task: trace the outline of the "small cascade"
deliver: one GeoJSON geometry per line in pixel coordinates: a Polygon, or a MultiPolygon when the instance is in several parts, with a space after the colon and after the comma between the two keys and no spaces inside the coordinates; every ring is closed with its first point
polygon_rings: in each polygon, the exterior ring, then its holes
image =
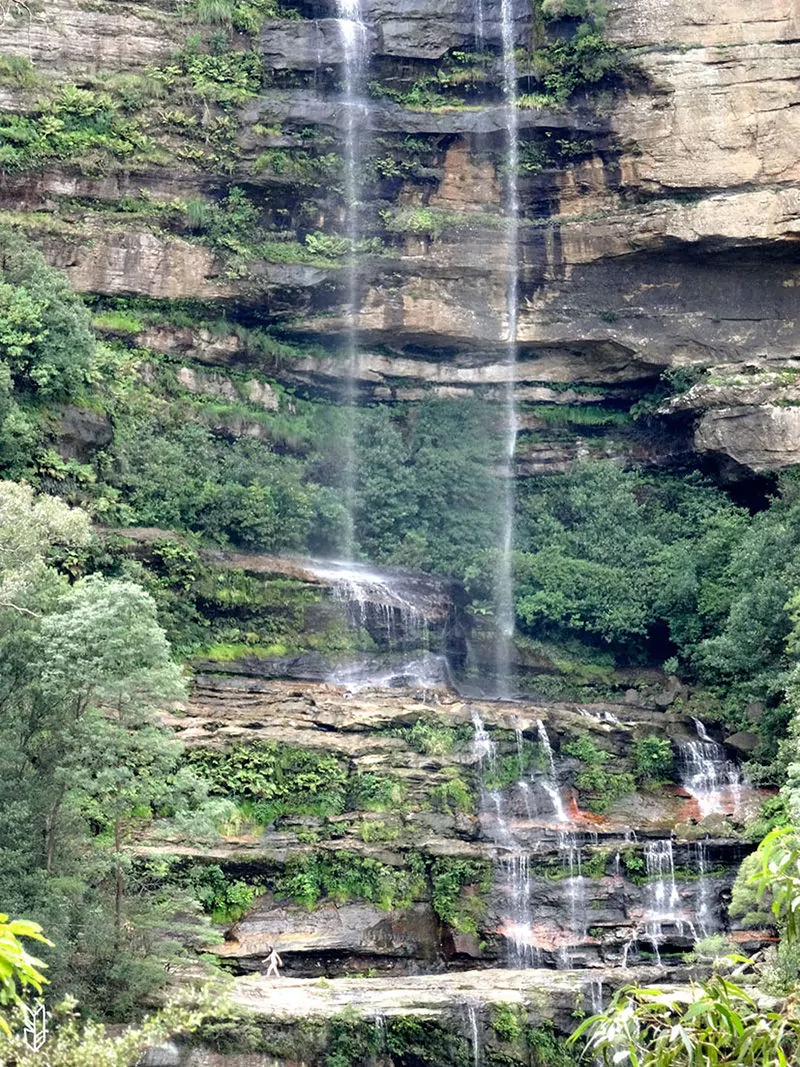
{"type": "Polygon", "coordinates": [[[697,801],[702,818],[715,814],[723,814],[739,806],[741,798],[741,775],[738,766],[728,758],[724,747],[710,737],[703,723],[694,718],[697,740],[685,741],[679,743],[682,785],[697,801]]]}
{"type": "Polygon", "coordinates": [[[390,650],[398,648],[426,649],[429,643],[431,625],[442,625],[449,614],[450,606],[445,584],[425,576],[410,572],[377,570],[364,565],[343,561],[330,560],[305,563],[303,568],[317,578],[330,583],[334,599],[342,604],[352,627],[366,629],[390,650]]]}
{"type": "Polygon", "coordinates": [[[453,687],[447,659],[444,655],[424,652],[419,656],[412,658],[401,658],[389,663],[378,660],[368,660],[346,664],[336,668],[329,676],[329,683],[343,687],[353,694],[370,689],[410,689],[420,694],[423,703],[438,703],[438,693],[453,687]]]}
{"type": "Polygon", "coordinates": [[[657,965],[661,966],[660,946],[666,940],[665,927],[672,927],[680,937],[690,936],[696,939],[696,930],[693,922],[680,912],[680,897],[676,882],[672,839],[663,839],[646,843],[644,852],[648,882],[642,938],[651,944],[656,956],[657,965]]]}
{"type": "Polygon", "coordinates": [[[489,735],[477,710],[473,708],[471,712],[471,718],[474,733],[472,745],[474,754],[482,768],[487,763],[491,769],[496,761],[496,745],[489,735]]]}
{"type": "Polygon", "coordinates": [[[597,978],[591,980],[589,987],[589,999],[592,1014],[596,1015],[602,1012],[604,1007],[604,989],[602,979],[597,978]]]}
{"type": "Polygon", "coordinates": [[[552,749],[545,725],[541,720],[537,720],[537,733],[545,755],[547,766],[547,780],[541,783],[553,806],[556,821],[566,824],[570,821],[565,810],[559,791],[555,763],[552,749]]]}
{"type": "Polygon", "coordinates": [[[473,1063],[474,1067],[480,1067],[481,1055],[480,1034],[479,1029],[478,1010],[474,1004],[467,1004],[467,1014],[470,1030],[470,1034],[473,1057],[473,1063]]]}
{"type": "Polygon", "coordinates": [[[696,897],[696,922],[699,935],[703,937],[707,936],[715,931],[718,924],[711,900],[711,886],[708,874],[709,869],[707,840],[694,843],[692,850],[698,874],[696,897]]]}
{"type": "Polygon", "coordinates": [[[579,707],[577,710],[582,717],[599,724],[605,724],[618,727],[622,726],[621,720],[606,709],[598,712],[591,711],[586,708],[579,707]]]}
{"type": "MultiPolygon", "coordinates": [[[[508,822],[503,796],[500,790],[487,790],[481,780],[481,793],[480,808],[481,820],[500,852],[498,863],[503,890],[508,900],[508,916],[503,925],[503,932],[510,947],[509,960],[512,966],[522,968],[536,965],[539,961],[539,952],[532,943],[532,930],[530,856],[516,838],[508,822]]],[[[472,749],[481,769],[495,770],[497,758],[497,749],[477,711],[472,709],[473,736],[472,749]]],[[[522,739],[520,734],[519,751],[522,760],[522,739]]]]}
{"type": "Polygon", "coordinates": [[[518,425],[515,388],[516,381],[519,266],[519,226],[520,202],[518,185],[519,159],[518,75],[515,48],[515,26],[513,0],[501,0],[503,89],[506,135],[504,208],[506,241],[506,371],[503,402],[504,420],[503,433],[504,447],[502,476],[504,489],[503,518],[499,558],[495,586],[495,606],[497,625],[495,666],[499,696],[508,696],[512,690],[511,647],[515,622],[513,564],[514,514],[515,502],[513,478],[518,425]]]}
{"type": "MultiPolygon", "coordinates": [[[[579,944],[584,940],[587,932],[587,881],[582,874],[582,844],[577,834],[571,831],[559,831],[558,844],[562,857],[562,864],[569,873],[566,881],[569,912],[570,941],[579,944]]],[[[560,967],[567,968],[573,966],[575,958],[569,944],[563,944],[559,950],[558,961],[560,967]]]]}

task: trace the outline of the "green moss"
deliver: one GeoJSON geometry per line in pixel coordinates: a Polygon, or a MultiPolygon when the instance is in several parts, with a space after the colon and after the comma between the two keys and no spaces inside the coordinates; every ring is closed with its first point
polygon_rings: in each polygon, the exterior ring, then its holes
{"type": "Polygon", "coordinates": [[[535,417],[545,422],[549,425],[576,425],[586,427],[603,427],[612,426],[623,427],[631,425],[633,420],[627,411],[614,410],[606,407],[590,405],[537,405],[531,409],[535,417]]]}
{"type": "Polygon", "coordinates": [[[423,206],[411,206],[394,209],[385,209],[380,212],[386,231],[393,234],[411,234],[439,238],[445,231],[462,229],[469,230],[480,228],[500,229],[505,224],[502,216],[488,212],[474,213],[455,212],[439,208],[423,206]]]}
{"type": "Polygon", "coordinates": [[[523,1034],[523,1024],[520,1018],[519,1009],[509,1004],[493,1004],[491,1011],[491,1025],[498,1039],[504,1042],[512,1042],[518,1040],[523,1034]]]}
{"type": "Polygon", "coordinates": [[[460,814],[474,814],[476,807],[476,801],[474,793],[464,781],[457,770],[453,768],[446,768],[443,772],[447,779],[429,789],[428,798],[433,810],[441,813],[453,815],[460,814]]]}
{"type": "Polygon", "coordinates": [[[355,775],[351,781],[350,790],[350,800],[353,808],[371,812],[396,811],[401,806],[404,798],[404,788],[402,782],[391,776],[377,774],[373,772],[364,772],[355,775]]]}
{"type": "Polygon", "coordinates": [[[540,745],[525,738],[521,746],[521,751],[515,747],[514,751],[500,755],[489,765],[485,769],[483,773],[483,780],[485,787],[491,790],[500,789],[515,783],[525,776],[527,772],[533,769],[543,770],[546,765],[545,757],[540,745]]]}
{"type": "Polygon", "coordinates": [[[485,910],[486,898],[492,883],[492,865],[489,861],[455,859],[448,857],[441,857],[434,860],[430,872],[432,905],[436,913],[443,922],[457,930],[476,934],[479,921],[485,910]]]}
{"type": "Polygon", "coordinates": [[[418,1067],[470,1067],[473,1061],[473,1054],[469,1043],[464,1037],[437,1020],[420,1018],[415,1016],[392,1016],[387,1019],[386,1034],[386,1048],[396,1063],[418,1067]]]}

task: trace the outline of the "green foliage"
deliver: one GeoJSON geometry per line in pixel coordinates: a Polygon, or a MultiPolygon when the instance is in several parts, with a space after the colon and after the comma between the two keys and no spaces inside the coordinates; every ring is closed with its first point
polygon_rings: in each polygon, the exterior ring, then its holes
{"type": "Polygon", "coordinates": [[[33,64],[29,58],[21,55],[0,55],[0,84],[13,86],[18,89],[27,90],[36,88],[39,83],[39,78],[33,64]]]}
{"type": "Polygon", "coordinates": [[[756,818],[748,822],[745,832],[748,840],[758,843],[777,827],[784,826],[791,821],[784,796],[779,795],[769,798],[763,802],[756,818]]]}
{"type": "MultiPolygon", "coordinates": [[[[39,924],[24,920],[10,920],[8,915],[0,913],[0,1005],[7,1006],[20,1003],[26,991],[31,990],[40,993],[47,980],[41,972],[45,965],[29,953],[24,946],[21,939],[32,939],[45,944],[52,944],[43,935],[39,924]]],[[[0,1033],[11,1034],[6,1018],[0,1013],[0,1033]]]]}
{"type": "Polygon", "coordinates": [[[599,765],[611,759],[610,754],[599,748],[591,737],[586,732],[578,735],[573,739],[564,743],[561,748],[563,754],[570,756],[589,766],[599,765]]]}
{"type": "Polygon", "coordinates": [[[442,857],[434,860],[431,870],[431,899],[434,910],[443,923],[462,932],[477,933],[478,922],[486,906],[485,897],[491,888],[492,868],[490,862],[452,859],[448,857],[442,857]]]}
{"type": "Polygon", "coordinates": [[[737,954],[737,946],[723,934],[711,934],[696,941],[691,952],[687,958],[688,963],[713,963],[737,954]]]}
{"type": "Polygon", "coordinates": [[[173,100],[196,98],[207,103],[213,103],[227,109],[243,105],[260,90],[263,74],[263,65],[260,55],[254,51],[233,51],[216,54],[199,50],[199,41],[189,41],[185,48],[172,54],[168,64],[147,70],[149,77],[173,100]]]}
{"type": "Polygon", "coordinates": [[[371,858],[341,850],[335,852],[323,851],[291,860],[283,877],[279,880],[278,891],[309,910],[313,910],[323,900],[330,900],[340,905],[353,901],[370,902],[387,911],[408,906],[425,893],[424,869],[418,856],[412,853],[403,869],[391,867],[371,858]]]}
{"type": "Polygon", "coordinates": [[[526,1041],[532,1057],[532,1067],[574,1067],[574,1053],[568,1048],[563,1040],[556,1036],[552,1024],[546,1022],[537,1027],[527,1027],[525,1033],[526,1041]]]}
{"type": "Polygon", "coordinates": [[[348,768],[333,754],[271,742],[255,742],[249,745],[238,745],[223,752],[201,749],[193,750],[186,756],[190,765],[210,781],[215,793],[253,802],[250,814],[263,824],[271,823],[278,815],[335,815],[345,811],[348,783],[348,768]]]}
{"type": "Polygon", "coordinates": [[[372,772],[364,772],[355,775],[351,781],[350,788],[350,796],[353,806],[358,809],[375,812],[396,810],[402,801],[404,792],[402,784],[399,780],[390,776],[376,774],[372,772]]]}
{"type": "Polygon", "coordinates": [[[564,105],[579,91],[590,92],[602,84],[610,81],[621,73],[625,59],[624,51],[604,38],[599,18],[590,18],[586,21],[578,21],[571,33],[560,36],[530,53],[520,63],[521,72],[530,76],[541,87],[537,92],[520,95],[520,106],[546,107],[564,105]]]}
{"type": "Polygon", "coordinates": [[[457,740],[457,734],[454,728],[436,720],[419,718],[410,729],[404,732],[405,738],[410,746],[420,753],[428,755],[441,756],[449,754],[453,749],[457,740]]]}
{"type": "Polygon", "coordinates": [[[756,853],[758,860],[750,880],[760,899],[768,894],[771,901],[771,909],[774,917],[780,923],[787,940],[796,943],[800,938],[800,838],[795,827],[776,827],[762,841],[756,853]]]}
{"type": "Polygon", "coordinates": [[[501,217],[492,215],[466,216],[462,213],[439,208],[418,205],[393,209],[384,209],[381,214],[387,232],[395,234],[410,234],[438,238],[445,232],[459,228],[487,226],[494,228],[502,224],[501,217]]]}
{"type": "Polygon", "coordinates": [[[0,120],[0,165],[9,170],[16,171],[40,168],[54,161],[80,160],[85,169],[97,168],[104,157],[129,162],[152,157],[153,144],[134,119],[127,115],[118,100],[109,92],[97,92],[67,84],[61,86],[41,103],[39,110],[29,115],[5,114],[0,120]]]}
{"type": "MultiPolygon", "coordinates": [[[[132,1067],[139,1063],[147,1050],[164,1044],[174,1035],[188,1035],[198,1030],[207,1017],[221,1008],[219,993],[215,991],[173,999],[157,1011],[148,1015],[136,1024],[126,1027],[122,1033],[108,1033],[102,1023],[85,1020],[77,1011],[74,999],[67,998],[55,1007],[55,1025],[48,1037],[46,1062],[52,1067],[132,1067]]],[[[43,1052],[30,1050],[20,1029],[14,1036],[4,1039],[0,1034],[0,1055],[3,1063],[13,1063],[15,1067],[40,1067],[43,1052]]]]}
{"type": "Polygon", "coordinates": [[[179,880],[179,884],[188,889],[214,923],[228,925],[239,919],[249,908],[257,896],[265,892],[265,887],[258,885],[251,885],[241,880],[231,880],[217,864],[197,865],[188,869],[179,880]]]}
{"type": "Polygon", "coordinates": [[[446,768],[443,772],[446,776],[445,780],[429,789],[428,797],[433,810],[441,813],[453,815],[462,814],[474,814],[476,805],[475,796],[456,770],[452,768],[446,768]]]}
{"type": "Polygon", "coordinates": [[[586,1057],[599,1057],[604,1064],[617,1063],[620,1053],[627,1053],[638,1067],[695,1067],[700,1064],[733,1065],[737,1067],[760,1067],[764,1064],[787,1064],[792,1062],[800,1044],[800,1022],[791,1001],[765,1011],[746,990],[717,975],[708,982],[667,993],[656,989],[623,988],[616,993],[606,1013],[584,1020],[570,1039],[570,1044],[586,1037],[586,1057]]]}
{"type": "Polygon", "coordinates": [[[517,1010],[511,1004],[496,1004],[492,1005],[491,1022],[492,1027],[499,1040],[509,1042],[518,1040],[523,1035],[523,1027],[517,1010]]]}
{"type": "Polygon", "coordinates": [[[374,1056],[383,1052],[383,1035],[372,1022],[354,1017],[346,1011],[331,1017],[328,1027],[327,1055],[325,1059],[325,1067],[355,1067],[359,1064],[370,1062],[374,1056]]]}
{"type": "Polygon", "coordinates": [[[92,374],[95,350],[88,313],[71,289],[63,275],[49,267],[40,253],[20,235],[6,228],[0,228],[0,462],[15,471],[30,456],[25,454],[38,433],[30,408],[22,406],[26,400],[73,399],[86,385],[92,374]]]}
{"type": "Polygon", "coordinates": [[[602,812],[615,800],[636,791],[636,780],[629,771],[611,772],[603,766],[612,759],[610,754],[599,748],[587,734],[581,734],[573,740],[562,745],[562,752],[580,760],[586,769],[580,772],[576,778],[576,784],[581,793],[588,794],[588,805],[591,811],[602,812]]]}
{"type": "Polygon", "coordinates": [[[314,188],[326,185],[336,188],[341,179],[342,157],[335,153],[316,154],[307,149],[294,149],[272,148],[264,151],[258,156],[253,165],[253,174],[257,176],[265,172],[282,178],[288,183],[314,188]]]}
{"type": "Polygon", "coordinates": [[[633,756],[636,779],[642,783],[657,783],[671,778],[674,768],[674,755],[671,744],[668,738],[656,735],[650,735],[635,740],[633,748],[633,756]]]}
{"type": "Polygon", "coordinates": [[[299,17],[295,11],[284,9],[277,0],[195,0],[189,9],[199,23],[231,27],[241,32],[256,35],[259,31],[263,22],[268,19],[299,17]]]}
{"type": "Polygon", "coordinates": [[[539,744],[524,739],[520,750],[498,756],[483,770],[483,782],[486,788],[490,790],[501,789],[514,783],[525,777],[526,773],[532,769],[544,769],[544,757],[539,744]]]}
{"type": "Polygon", "coordinates": [[[386,1036],[386,1048],[395,1062],[406,1067],[444,1067],[448,1065],[455,1067],[467,1067],[473,1060],[467,1039],[433,1019],[426,1019],[415,1016],[391,1016],[387,1019],[386,1036]]]}
{"type": "Polygon", "coordinates": [[[133,582],[90,575],[70,584],[45,561],[54,546],[85,547],[89,517],[50,497],[34,498],[30,488],[3,482],[0,486],[0,684],[7,695],[0,730],[0,894],[17,911],[33,915],[51,930],[56,947],[46,955],[55,992],[68,983],[85,997],[90,1011],[101,1005],[110,1014],[127,1014],[144,991],[151,995],[166,979],[165,962],[181,956],[184,935],[200,943],[203,926],[179,900],[164,902],[153,887],[139,884],[130,868],[128,854],[132,838],[157,819],[162,825],[201,809],[206,797],[202,782],[180,766],[181,745],[161,725],[159,715],[185,693],[181,670],[174,664],[151,597],[133,582]]]}

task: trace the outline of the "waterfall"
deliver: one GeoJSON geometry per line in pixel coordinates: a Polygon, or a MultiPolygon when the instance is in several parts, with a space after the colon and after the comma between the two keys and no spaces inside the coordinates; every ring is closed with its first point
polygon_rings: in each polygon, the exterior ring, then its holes
{"type": "Polygon", "coordinates": [[[474,1004],[467,1004],[467,1014],[469,1023],[474,1067],[480,1067],[481,1053],[477,1010],[474,1004]]]}
{"type": "Polygon", "coordinates": [[[513,569],[514,511],[514,460],[518,427],[515,396],[517,352],[519,221],[520,206],[518,185],[519,157],[518,78],[515,51],[515,30],[513,0],[501,0],[503,89],[505,100],[506,151],[505,164],[506,278],[505,292],[506,346],[506,370],[503,403],[503,431],[504,449],[502,478],[504,487],[503,522],[495,590],[497,628],[495,665],[499,695],[508,696],[512,690],[511,649],[515,619],[513,569]]]}
{"type": "MultiPolygon", "coordinates": [[[[509,915],[503,924],[503,933],[510,947],[509,958],[513,967],[529,967],[539,962],[540,953],[532,943],[532,928],[530,858],[515,836],[507,820],[502,792],[498,789],[487,790],[481,781],[480,811],[482,816],[493,815],[492,823],[487,827],[496,846],[502,851],[498,861],[503,887],[509,899],[509,915]]],[[[497,749],[476,709],[472,709],[473,739],[472,748],[474,756],[482,769],[494,770],[497,764],[497,749]]],[[[521,758],[521,744],[522,738],[520,733],[518,752],[521,758]]]]}
{"type": "Polygon", "coordinates": [[[471,712],[471,718],[473,726],[473,753],[481,766],[487,761],[492,768],[496,760],[496,745],[491,739],[477,710],[473,708],[471,712]]]}
{"type": "Polygon", "coordinates": [[[644,923],[644,938],[650,942],[655,952],[657,964],[661,966],[660,947],[665,937],[664,926],[675,926],[677,934],[684,936],[689,933],[696,938],[695,925],[679,912],[680,896],[676,885],[673,845],[671,838],[646,843],[644,851],[648,881],[646,909],[644,923]]]}
{"type": "MultiPolygon", "coordinates": [[[[569,925],[573,943],[581,943],[586,935],[586,916],[587,910],[586,881],[582,873],[582,848],[578,836],[571,831],[559,831],[558,844],[562,857],[562,864],[568,870],[567,889],[569,908],[569,925]]],[[[559,949],[558,960],[560,967],[571,967],[574,962],[574,954],[566,943],[559,949]]]]}
{"type": "Polygon", "coordinates": [[[711,901],[711,888],[708,877],[708,847],[706,841],[699,841],[693,847],[698,875],[696,909],[696,917],[698,932],[703,938],[716,930],[717,924],[711,901]]]}
{"type": "Polygon", "coordinates": [[[356,459],[355,428],[359,363],[358,340],[358,311],[359,305],[357,247],[360,234],[360,163],[364,129],[368,112],[362,93],[362,86],[367,61],[365,24],[361,21],[360,0],[336,0],[343,56],[343,102],[345,114],[345,132],[344,159],[345,235],[349,242],[346,266],[347,292],[346,375],[342,390],[342,400],[346,410],[345,453],[343,487],[345,504],[349,520],[345,555],[352,560],[355,549],[354,518],[355,513],[356,459]]]}
{"type": "Polygon", "coordinates": [[[553,806],[555,817],[558,822],[566,823],[570,821],[566,813],[559,791],[554,758],[548,734],[542,720],[537,720],[536,726],[539,739],[545,754],[547,766],[548,779],[541,784],[553,806]]]}
{"type": "Polygon", "coordinates": [[[603,1011],[604,999],[604,994],[603,979],[591,979],[589,989],[590,999],[590,1003],[592,1014],[598,1014],[603,1011]]]}
{"type": "Polygon", "coordinates": [[[698,740],[679,742],[681,774],[682,783],[691,796],[697,800],[701,817],[727,812],[731,806],[735,809],[739,806],[741,792],[741,777],[738,766],[727,757],[724,747],[710,737],[703,723],[694,718],[698,740]]]}

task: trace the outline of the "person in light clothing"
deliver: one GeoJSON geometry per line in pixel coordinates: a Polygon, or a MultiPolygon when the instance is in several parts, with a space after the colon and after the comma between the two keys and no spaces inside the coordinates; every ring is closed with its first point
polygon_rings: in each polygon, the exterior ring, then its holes
{"type": "Polygon", "coordinates": [[[267,968],[265,977],[279,977],[279,969],[282,965],[282,960],[274,946],[272,946],[266,961],[267,963],[267,968]]]}

